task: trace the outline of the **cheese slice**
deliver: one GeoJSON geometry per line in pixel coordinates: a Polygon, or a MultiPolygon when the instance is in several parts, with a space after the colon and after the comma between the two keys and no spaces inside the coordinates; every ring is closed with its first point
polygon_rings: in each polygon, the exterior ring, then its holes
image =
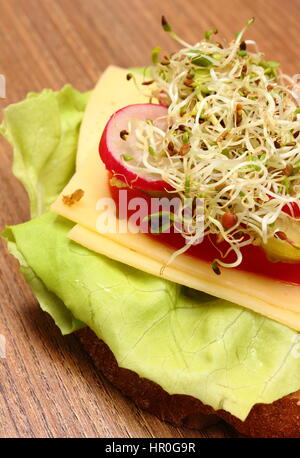
{"type": "MultiPolygon", "coordinates": [[[[267,285],[261,277],[256,278],[255,288],[261,291],[260,298],[254,291],[250,289],[245,298],[245,289],[253,287],[251,280],[244,274],[240,288],[236,288],[237,284],[233,284],[228,280],[220,283],[214,279],[205,278],[201,276],[196,272],[191,273],[174,266],[166,266],[162,274],[161,271],[162,264],[161,262],[133,249],[122,245],[106,237],[77,224],[69,233],[69,237],[76,242],[93,251],[153,275],[162,276],[166,279],[213,295],[221,297],[231,302],[242,303],[246,307],[295,329],[300,331],[300,317],[299,312],[281,308],[269,301],[272,296],[271,292],[275,282],[269,281],[267,285]]],[[[279,282],[275,286],[274,295],[279,293],[287,303],[289,298],[284,295],[279,282]]],[[[147,247],[151,248],[151,244],[147,247]]]]}
{"type": "MultiPolygon", "coordinates": [[[[167,262],[172,254],[172,250],[145,234],[137,233],[109,233],[101,234],[97,233],[97,223],[99,216],[97,209],[97,202],[102,198],[110,197],[107,176],[107,172],[98,155],[98,145],[102,131],[109,117],[116,109],[121,108],[116,103],[115,97],[116,91],[122,92],[122,106],[140,102],[140,95],[137,90],[134,96],[130,90],[127,99],[125,93],[128,83],[125,76],[128,71],[110,67],[100,80],[90,100],[84,119],[80,135],[78,169],[76,173],[52,206],[52,210],[78,224],[70,233],[70,238],[95,251],[154,275],[160,275],[167,279],[233,302],[246,307],[300,331],[300,286],[286,284],[264,277],[231,269],[223,269],[221,275],[217,276],[206,262],[184,255],[178,256],[171,265],[166,267],[167,262]],[[84,196],[79,202],[72,206],[63,205],[62,197],[73,193],[77,189],[84,189],[84,196]],[[104,104],[103,99],[106,105],[105,112],[100,110],[101,114],[95,123],[97,112],[96,107],[104,104]]],[[[111,210],[110,221],[114,221],[115,215],[111,210]]]]}

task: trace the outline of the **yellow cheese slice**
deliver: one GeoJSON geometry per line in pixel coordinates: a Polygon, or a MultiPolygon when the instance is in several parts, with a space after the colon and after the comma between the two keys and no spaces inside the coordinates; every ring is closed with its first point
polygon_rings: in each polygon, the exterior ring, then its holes
{"type": "MultiPolygon", "coordinates": [[[[92,96],[84,118],[79,147],[79,169],[52,206],[53,211],[79,224],[69,233],[72,239],[95,251],[154,275],[161,275],[170,280],[233,302],[253,310],[300,331],[300,286],[290,285],[252,274],[230,269],[223,269],[219,277],[212,271],[211,266],[204,262],[186,255],[182,255],[176,258],[170,266],[164,267],[173,251],[144,234],[122,233],[107,233],[100,235],[97,231],[97,221],[100,213],[96,210],[98,200],[110,196],[106,171],[98,156],[98,145],[102,131],[110,115],[121,106],[116,105],[115,95],[116,91],[123,92],[122,106],[140,102],[140,95],[137,90],[135,95],[130,92],[127,99],[124,92],[127,87],[126,75],[127,71],[110,67],[102,77],[92,96]],[[77,203],[72,206],[63,205],[62,197],[71,193],[80,188],[84,190],[84,197],[77,203]],[[97,112],[96,107],[103,105],[103,99],[107,105],[105,115],[99,116],[96,123],[97,112]],[[106,84],[100,84],[103,77],[106,84]],[[111,75],[107,80],[106,74],[111,75]]],[[[111,213],[110,220],[114,219],[115,214],[111,213]]]]}
{"type": "MultiPolygon", "coordinates": [[[[199,278],[199,273],[182,270],[173,266],[166,266],[162,275],[165,279],[199,290],[221,297],[229,301],[237,303],[242,302],[246,307],[271,318],[296,330],[300,330],[300,318],[299,313],[288,309],[282,309],[267,300],[271,297],[270,293],[274,286],[274,282],[267,279],[267,284],[259,277],[255,280],[255,288],[261,289],[261,298],[257,298],[256,290],[249,289],[245,298],[245,288],[251,287],[251,279],[247,278],[247,274],[242,274],[244,278],[238,288],[228,280],[219,284],[219,280],[211,279],[199,278]],[[263,291],[264,289],[266,293],[264,298],[263,291]]],[[[102,254],[108,257],[153,275],[160,276],[162,264],[161,262],[146,255],[118,243],[98,233],[89,230],[78,224],[69,232],[69,237],[76,242],[95,252],[102,254]]],[[[282,297],[281,283],[275,284],[274,296],[279,293],[282,297]]],[[[287,303],[290,298],[283,295],[283,298],[287,303]]],[[[150,248],[152,244],[147,247],[150,248]]]]}

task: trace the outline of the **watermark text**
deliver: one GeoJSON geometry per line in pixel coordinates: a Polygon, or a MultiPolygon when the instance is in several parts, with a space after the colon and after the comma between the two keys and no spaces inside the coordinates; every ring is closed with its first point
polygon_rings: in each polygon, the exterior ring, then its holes
{"type": "Polygon", "coordinates": [[[97,231],[103,234],[112,233],[149,233],[153,234],[166,233],[178,233],[184,236],[185,243],[196,245],[203,241],[204,223],[204,199],[200,198],[186,198],[174,197],[170,198],[166,197],[138,197],[128,198],[127,190],[120,190],[117,203],[113,198],[108,197],[102,198],[97,201],[96,208],[98,215],[96,225],[97,231]]]}

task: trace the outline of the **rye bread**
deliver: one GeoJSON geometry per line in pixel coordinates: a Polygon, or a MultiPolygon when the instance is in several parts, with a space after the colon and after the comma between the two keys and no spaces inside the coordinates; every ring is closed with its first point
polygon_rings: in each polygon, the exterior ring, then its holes
{"type": "Polygon", "coordinates": [[[258,438],[300,438],[300,391],[289,395],[270,404],[258,404],[254,406],[245,421],[241,421],[224,410],[216,411],[212,408],[203,404],[198,400],[188,395],[170,395],[157,384],[147,379],[139,377],[135,372],[119,367],[113,354],[107,345],[101,340],[88,328],[84,328],[76,332],[85,349],[92,359],[96,367],[105,375],[107,379],[125,395],[132,399],[137,406],[152,413],[161,419],[177,426],[184,426],[199,429],[223,419],[241,433],[247,436],[258,438]]]}

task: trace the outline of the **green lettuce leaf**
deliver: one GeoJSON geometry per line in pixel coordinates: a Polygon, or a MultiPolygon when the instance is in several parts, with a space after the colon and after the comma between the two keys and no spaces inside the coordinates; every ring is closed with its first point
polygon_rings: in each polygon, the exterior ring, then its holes
{"type": "MultiPolygon", "coordinates": [[[[87,250],[67,238],[71,223],[48,212],[27,223],[7,228],[4,233],[10,252],[19,260],[22,271],[43,309],[51,315],[64,334],[71,332],[85,324],[109,345],[120,365],[154,381],[170,393],[191,395],[216,409],[224,409],[243,420],[255,403],[270,403],[300,388],[300,370],[299,334],[286,327],[236,305],[180,286],[144,273],[87,250]]],[[[32,216],[42,214],[68,181],[74,170],[78,132],[88,94],[81,94],[69,86],[58,92],[46,90],[39,94],[32,94],[25,101],[7,108],[0,130],[14,147],[14,173],[23,183],[30,196],[32,216]]]]}
{"type": "MultiPolygon", "coordinates": [[[[33,93],[29,94],[25,100],[19,103],[10,105],[5,109],[3,122],[0,126],[0,132],[10,143],[13,148],[14,157],[13,164],[13,173],[21,181],[29,196],[32,217],[44,213],[71,177],[74,172],[79,130],[89,94],[76,91],[72,86],[68,85],[58,92],[46,89],[39,94],[33,93]]],[[[9,250],[19,261],[21,271],[37,299],[42,309],[50,314],[63,334],[68,334],[83,326],[81,322],[75,319],[59,298],[49,291],[41,279],[37,277],[14,243],[10,230],[6,229],[3,234],[7,241],[9,250]]]]}
{"type": "Polygon", "coordinates": [[[31,213],[32,217],[42,214],[52,203],[74,173],[79,130],[89,93],[82,94],[68,84],[62,90],[57,92],[47,89],[39,94],[32,93],[22,102],[8,106],[4,111],[4,118],[0,131],[13,147],[14,152],[13,173],[23,184],[29,196],[31,213]]]}
{"type": "MultiPolygon", "coordinates": [[[[6,239],[9,252],[19,261],[21,271],[26,281],[34,293],[43,311],[47,312],[51,316],[63,335],[69,334],[85,326],[85,324],[75,319],[70,311],[59,298],[58,296],[49,291],[43,281],[35,273],[17,247],[11,228],[6,227],[2,234],[2,236],[6,239]]],[[[20,226],[15,226],[16,228],[20,226]]]]}
{"type": "Polygon", "coordinates": [[[130,369],[162,386],[167,392],[194,396],[215,409],[224,409],[241,419],[245,419],[252,406],[257,403],[269,403],[299,388],[300,361],[298,333],[284,326],[229,302],[184,288],[178,285],[150,275],[92,252],[68,239],[67,234],[72,224],[61,217],[48,213],[29,222],[6,229],[10,241],[33,271],[36,278],[43,282],[47,289],[62,302],[76,319],[90,327],[112,350],[120,366],[130,369]]]}

